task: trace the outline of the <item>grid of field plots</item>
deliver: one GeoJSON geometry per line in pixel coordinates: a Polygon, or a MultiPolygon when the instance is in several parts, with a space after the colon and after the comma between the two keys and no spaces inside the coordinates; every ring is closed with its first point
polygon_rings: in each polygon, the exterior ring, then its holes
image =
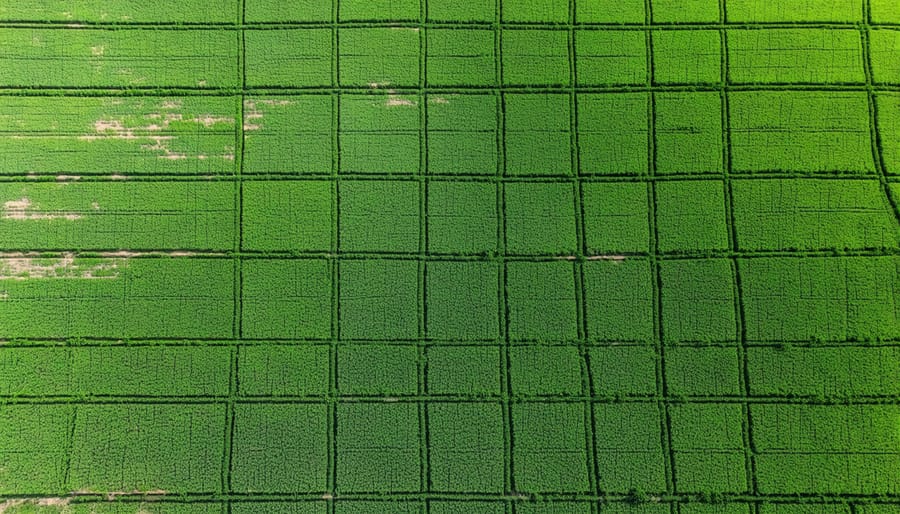
{"type": "Polygon", "coordinates": [[[0,3],[0,513],[471,514],[886,514],[900,511],[900,3],[894,0],[114,0],[25,0],[0,3]]]}

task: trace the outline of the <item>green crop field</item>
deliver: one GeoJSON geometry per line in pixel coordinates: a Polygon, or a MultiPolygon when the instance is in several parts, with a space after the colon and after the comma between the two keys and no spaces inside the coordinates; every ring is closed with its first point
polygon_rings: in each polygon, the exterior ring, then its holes
{"type": "Polygon", "coordinates": [[[0,514],[895,514],[900,512],[900,0],[0,0],[0,514]]]}

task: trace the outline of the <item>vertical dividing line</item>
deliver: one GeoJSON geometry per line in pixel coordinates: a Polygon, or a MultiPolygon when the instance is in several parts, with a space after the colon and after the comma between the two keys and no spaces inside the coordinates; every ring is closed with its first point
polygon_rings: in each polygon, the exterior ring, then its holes
{"type": "MultiPolygon", "coordinates": [[[[750,396],[749,385],[750,377],[747,356],[747,342],[745,324],[745,315],[743,303],[743,291],[740,273],[740,265],[738,257],[739,243],[736,227],[734,193],[731,177],[732,171],[731,145],[730,102],[728,89],[729,81],[729,58],[727,32],[725,24],[727,17],[727,0],[720,0],[720,51],[721,55],[720,88],[722,144],[722,174],[724,193],[726,218],[728,225],[728,249],[731,256],[734,295],[736,350],[738,355],[739,377],[739,385],[744,400],[750,396]]],[[[755,452],[753,445],[750,405],[747,401],[742,401],[742,437],[744,449],[746,480],[751,494],[757,495],[755,452]]]]}
{"type": "Polygon", "coordinates": [[[656,108],[656,94],[653,88],[655,78],[653,45],[652,4],[651,0],[645,0],[645,19],[647,63],[648,114],[648,207],[651,241],[650,239],[651,273],[653,278],[654,334],[657,357],[656,362],[656,386],[657,405],[660,417],[660,443],[665,462],[666,493],[671,496],[676,492],[675,461],[671,433],[671,417],[665,364],[666,360],[666,353],[662,321],[662,301],[661,256],[658,246],[659,239],[656,206],[656,183],[657,149],[655,124],[656,108]]]}
{"type": "Polygon", "coordinates": [[[493,26],[495,33],[495,74],[497,85],[495,92],[497,103],[496,125],[497,153],[496,184],[497,214],[497,254],[499,258],[499,325],[501,338],[500,359],[500,382],[505,449],[504,454],[504,492],[510,498],[507,505],[507,511],[511,514],[516,513],[516,502],[512,499],[517,495],[514,465],[514,446],[513,417],[511,399],[512,393],[510,371],[510,344],[509,327],[508,274],[506,250],[505,179],[506,171],[505,108],[505,94],[501,89],[503,84],[502,47],[502,0],[496,0],[493,26]]]}
{"type": "MultiPolygon", "coordinates": [[[[425,26],[427,7],[427,0],[419,0],[419,81],[418,85],[419,125],[419,245],[419,323],[417,352],[418,356],[418,394],[420,398],[418,406],[419,417],[420,473],[420,491],[427,493],[431,491],[430,441],[428,408],[430,403],[424,398],[427,393],[427,363],[426,359],[427,317],[427,293],[428,217],[427,200],[428,196],[427,101],[425,90],[427,75],[427,30],[425,26]]],[[[430,503],[426,500],[424,504],[426,514],[430,509],[430,503]]]]}
{"type": "Polygon", "coordinates": [[[870,34],[872,22],[871,9],[871,0],[864,0],[864,20],[860,27],[862,56],[864,68],[869,108],[871,141],[874,164],[889,206],[892,210],[896,220],[900,223],[900,206],[892,193],[885,168],[883,156],[882,140],[878,123],[878,110],[877,99],[874,87],[873,62],[871,47],[871,38],[870,34]]]}
{"type": "Polygon", "coordinates": [[[326,500],[327,514],[335,514],[335,498],[337,494],[337,473],[338,375],[338,344],[341,338],[340,321],[340,168],[340,116],[341,98],[339,90],[339,69],[340,63],[338,17],[339,0],[332,0],[332,84],[334,89],[331,95],[332,117],[331,151],[332,155],[332,200],[331,269],[332,291],[331,336],[329,347],[329,368],[327,402],[327,437],[328,453],[326,487],[326,500]]]}
{"type": "Polygon", "coordinates": [[[243,335],[242,319],[243,315],[243,264],[242,260],[243,240],[243,185],[244,147],[245,93],[247,89],[246,74],[245,16],[246,0],[237,0],[238,9],[236,25],[238,68],[241,91],[237,98],[235,148],[236,161],[233,175],[234,197],[235,240],[233,245],[234,305],[233,336],[237,341],[230,354],[229,387],[228,401],[225,409],[224,450],[222,465],[222,476],[221,491],[230,498],[225,504],[228,514],[233,510],[230,496],[233,490],[233,459],[236,401],[239,394],[238,383],[238,370],[240,355],[240,342],[243,335]]]}
{"type": "MultiPolygon", "coordinates": [[[[569,0],[568,27],[568,55],[570,70],[569,106],[570,110],[570,158],[573,189],[577,245],[575,251],[574,273],[578,329],[578,350],[581,358],[582,384],[582,395],[584,399],[584,422],[586,462],[590,494],[599,498],[599,469],[598,458],[595,446],[596,422],[592,399],[593,391],[593,378],[591,374],[588,341],[587,316],[584,266],[587,249],[585,232],[584,213],[578,132],[577,61],[576,34],[575,26],[576,16],[576,0],[569,0]]],[[[597,502],[591,502],[591,511],[595,513],[598,507],[597,502]]]]}
{"type": "Polygon", "coordinates": [[[68,438],[66,444],[66,450],[65,469],[63,481],[63,487],[70,489],[74,489],[70,483],[69,483],[71,475],[71,464],[75,441],[75,432],[76,428],[79,404],[71,404],[72,409],[72,413],[70,417],[68,432],[68,438]]]}

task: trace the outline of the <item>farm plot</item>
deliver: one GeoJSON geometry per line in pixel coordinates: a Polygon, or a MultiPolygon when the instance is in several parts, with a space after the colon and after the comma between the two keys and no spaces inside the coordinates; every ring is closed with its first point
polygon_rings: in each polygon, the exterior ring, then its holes
{"type": "Polygon", "coordinates": [[[0,514],[887,514],[900,510],[900,8],[892,0],[162,0],[157,2],[44,0],[0,4],[0,514]]]}

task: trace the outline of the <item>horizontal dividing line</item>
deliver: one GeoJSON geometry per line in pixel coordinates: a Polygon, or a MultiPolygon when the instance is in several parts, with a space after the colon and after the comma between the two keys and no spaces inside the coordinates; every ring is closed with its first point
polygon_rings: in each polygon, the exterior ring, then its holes
{"type": "MultiPolygon", "coordinates": [[[[425,180],[439,182],[494,183],[561,183],[570,184],[577,181],[581,183],[645,183],[691,181],[723,181],[720,173],[680,173],[648,175],[641,174],[603,175],[582,174],[578,177],[571,175],[508,175],[504,176],[480,174],[446,173],[375,173],[343,172],[337,174],[326,172],[270,173],[245,172],[240,176],[233,174],[207,175],[191,174],[174,175],[145,173],[125,176],[121,175],[97,174],[68,175],[0,174],[0,183],[20,183],[24,184],[89,182],[94,183],[169,182],[194,182],[199,183],[222,182],[232,183],[259,182],[288,182],[321,181],[340,182],[345,180],[360,181],[373,181],[420,182],[425,180]]],[[[756,180],[791,180],[802,181],[825,180],[881,180],[876,172],[735,172],[729,173],[733,180],[741,181],[756,180]]],[[[886,177],[889,182],[900,182],[900,174],[886,177]]]]}
{"type": "MultiPolygon", "coordinates": [[[[298,493],[261,492],[245,493],[180,492],[167,495],[144,493],[115,494],[115,503],[123,504],[153,500],[154,504],[165,505],[197,504],[227,502],[256,502],[260,503],[275,502],[410,501],[454,501],[465,502],[488,501],[517,503],[540,502],[579,502],[634,503],[633,496],[626,493],[593,494],[553,492],[532,493],[432,492],[416,492],[298,493]]],[[[900,502],[900,493],[875,494],[829,493],[758,494],[722,493],[720,503],[761,503],[765,502],[792,504],[799,503],[817,505],[852,502],[868,505],[893,505],[900,502]]],[[[86,503],[111,503],[107,493],[72,493],[62,496],[46,493],[25,495],[0,495],[0,500],[38,500],[42,498],[68,498],[71,504],[86,503]]],[[[651,490],[652,503],[693,504],[709,504],[702,494],[669,494],[662,492],[655,494],[651,490]]]]}
{"type": "Polygon", "coordinates": [[[616,23],[588,22],[554,22],[488,21],[382,20],[378,19],[366,20],[280,21],[236,22],[189,22],[167,21],[152,22],[79,20],[74,18],[70,20],[39,20],[17,19],[0,20],[0,28],[93,29],[114,31],[125,30],[158,30],[191,31],[217,30],[232,31],[259,29],[263,30],[353,28],[442,28],[463,30],[470,29],[491,29],[495,28],[531,30],[553,30],[566,31],[574,29],[617,30],[706,30],[739,29],[760,30],[784,28],[829,29],[851,29],[855,30],[900,28],[900,22],[867,22],[861,19],[853,21],[727,21],[723,23],[690,22],[616,23]]]}
{"type": "Polygon", "coordinates": [[[386,88],[374,88],[364,85],[352,85],[332,87],[271,86],[238,88],[220,87],[183,87],[179,86],[163,87],[153,86],[131,87],[32,86],[28,87],[0,85],[0,96],[65,96],[70,97],[141,96],[171,96],[175,95],[196,96],[262,96],[266,95],[283,96],[312,94],[323,95],[360,94],[383,95],[416,95],[420,93],[449,94],[486,93],[533,93],[538,94],[559,93],[674,92],[717,92],[723,90],[727,92],[753,91],[868,92],[900,92],[900,83],[882,83],[871,85],[861,82],[841,84],[785,83],[718,83],[591,86],[581,85],[499,85],[477,86],[425,86],[421,87],[397,85],[386,88]]]}
{"type": "Polygon", "coordinates": [[[597,395],[591,396],[569,395],[502,395],[498,394],[468,395],[433,394],[429,395],[360,395],[356,394],[290,395],[62,395],[20,395],[0,394],[0,404],[72,404],[77,405],[132,404],[227,404],[231,402],[253,404],[382,403],[508,403],[524,404],[539,403],[604,404],[665,402],[672,405],[706,403],[804,405],[827,406],[856,405],[900,405],[900,395],[752,395],[748,396],[730,395],[717,396],[695,395],[679,395],[659,396],[646,394],[640,395],[597,395]]]}
{"type": "Polygon", "coordinates": [[[891,257],[900,256],[900,248],[887,247],[866,249],[771,250],[745,250],[739,251],[719,250],[652,254],[646,253],[592,254],[586,256],[553,254],[471,254],[386,252],[373,252],[279,251],[230,250],[212,251],[205,249],[152,250],[138,251],[115,249],[74,250],[69,248],[49,248],[45,249],[25,248],[6,248],[0,251],[0,259],[28,257],[52,257],[71,256],[85,258],[120,258],[143,259],[173,258],[186,259],[232,259],[236,257],[249,260],[267,259],[276,260],[311,260],[318,259],[341,260],[398,260],[436,262],[481,262],[492,263],[537,262],[619,262],[630,259],[666,261],[712,259],[802,258],[818,257],[839,258],[891,257]]]}
{"type": "Polygon", "coordinates": [[[515,404],[651,404],[662,402],[672,405],[691,404],[803,405],[824,406],[881,405],[900,405],[900,397],[895,396],[873,397],[780,397],[758,396],[748,397],[726,396],[630,396],[616,397],[586,396],[527,396],[515,395],[473,396],[401,395],[393,396],[327,395],[315,396],[115,396],[66,397],[62,396],[0,396],[0,405],[186,405],[257,404],[285,405],[294,404],[319,404],[364,403],[368,404],[425,403],[500,403],[507,402],[515,404]]]}
{"type": "MultiPolygon", "coordinates": [[[[550,348],[559,347],[576,347],[581,344],[588,349],[629,348],[655,348],[654,341],[583,341],[561,342],[502,340],[450,340],[432,339],[419,341],[415,340],[384,340],[362,339],[321,340],[299,339],[169,339],[119,339],[86,338],[82,339],[24,339],[0,340],[0,348],[113,348],[119,347],[136,348],[174,347],[185,348],[223,347],[228,348],[235,346],[248,347],[260,346],[269,347],[328,347],[332,345],[337,347],[382,346],[439,348],[444,347],[464,347],[471,348],[495,346],[529,347],[538,346],[550,348]]],[[[857,349],[900,348],[900,339],[867,342],[847,341],[748,342],[746,347],[779,351],[789,351],[793,349],[857,349]]],[[[683,342],[667,344],[667,348],[689,348],[693,349],[714,348],[737,348],[741,343],[736,342],[683,342]]]]}

